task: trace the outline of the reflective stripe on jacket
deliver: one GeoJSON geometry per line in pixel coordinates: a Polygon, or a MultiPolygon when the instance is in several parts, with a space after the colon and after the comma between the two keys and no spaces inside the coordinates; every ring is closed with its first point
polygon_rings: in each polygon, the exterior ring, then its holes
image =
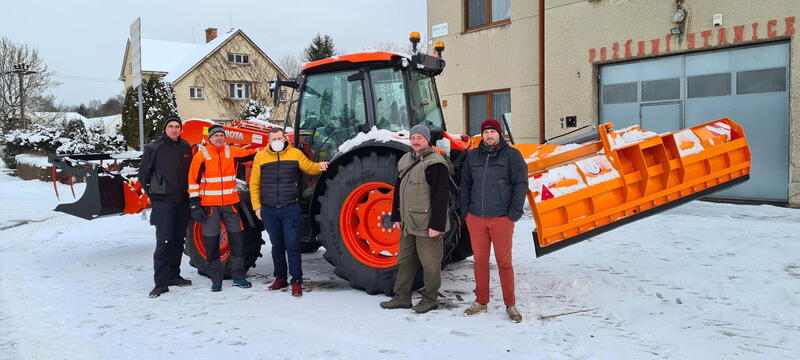
{"type": "Polygon", "coordinates": [[[256,151],[235,146],[226,145],[217,147],[210,144],[206,146],[198,145],[198,150],[193,157],[189,172],[189,180],[188,191],[190,197],[200,197],[202,206],[223,206],[239,203],[239,197],[236,188],[236,171],[237,163],[250,160],[256,151]]]}

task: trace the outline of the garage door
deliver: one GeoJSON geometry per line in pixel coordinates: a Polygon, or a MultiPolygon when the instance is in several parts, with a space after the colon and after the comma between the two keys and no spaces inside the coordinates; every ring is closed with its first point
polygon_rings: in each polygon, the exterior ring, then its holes
{"type": "Polygon", "coordinates": [[[752,153],[752,173],[749,181],[726,190],[715,193],[713,197],[722,198],[788,202],[789,155],[789,43],[773,43],[765,45],[745,47],[602,66],[600,70],[600,119],[602,123],[613,122],[615,129],[639,124],[642,128],[662,133],[696,125],[724,117],[729,117],[744,127],[752,153]]]}

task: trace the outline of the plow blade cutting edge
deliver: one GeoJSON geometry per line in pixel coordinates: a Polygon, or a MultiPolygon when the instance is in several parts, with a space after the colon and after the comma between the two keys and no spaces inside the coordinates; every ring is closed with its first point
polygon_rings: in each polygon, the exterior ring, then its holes
{"type": "Polygon", "coordinates": [[[533,235],[537,257],[544,255],[644,217],[649,216],[745,181],[749,179],[751,155],[742,127],[727,117],[687,129],[661,134],[645,131],[636,126],[617,131],[611,130],[611,123],[603,124],[598,128],[599,140],[583,144],[557,145],[526,144],[513,146],[521,151],[528,165],[529,179],[528,199],[536,226],[533,235]]]}
{"type": "Polygon", "coordinates": [[[113,167],[118,167],[117,162],[120,158],[114,157],[110,154],[79,154],[81,155],[57,156],[51,155],[47,158],[54,167],[71,176],[85,181],[85,190],[80,198],[74,203],[61,203],[54,210],[90,220],[100,217],[136,213],[150,206],[148,196],[143,193],[138,182],[124,176],[117,171],[113,171],[102,165],[102,161],[108,160],[114,163],[113,167]]]}

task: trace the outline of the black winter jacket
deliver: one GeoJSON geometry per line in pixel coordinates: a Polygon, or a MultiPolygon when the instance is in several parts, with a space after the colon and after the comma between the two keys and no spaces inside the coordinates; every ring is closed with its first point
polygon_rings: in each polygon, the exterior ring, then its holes
{"type": "Polygon", "coordinates": [[[188,201],[188,173],[192,158],[191,147],[188,142],[180,138],[175,142],[166,135],[162,135],[160,139],[153,141],[145,147],[138,174],[139,180],[150,199],[154,201],[169,201],[178,203],[188,201]]]}
{"type": "Polygon", "coordinates": [[[467,212],[480,217],[495,217],[506,216],[513,221],[519,220],[523,213],[523,207],[528,186],[527,165],[518,150],[509,146],[502,137],[497,147],[490,148],[481,142],[477,149],[472,150],[468,153],[461,172],[461,182],[460,197],[462,216],[466,216],[467,212]]]}

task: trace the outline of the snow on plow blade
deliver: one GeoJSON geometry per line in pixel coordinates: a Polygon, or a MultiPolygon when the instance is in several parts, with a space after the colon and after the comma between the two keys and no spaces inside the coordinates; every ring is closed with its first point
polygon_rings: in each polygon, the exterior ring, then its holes
{"type": "Polygon", "coordinates": [[[90,220],[106,216],[136,213],[150,206],[148,196],[143,193],[139,184],[126,177],[118,161],[127,157],[114,154],[82,154],[78,155],[58,156],[51,155],[47,158],[54,167],[71,176],[84,179],[86,187],[80,199],[73,203],[61,203],[54,210],[90,220]],[[108,160],[114,163],[108,168],[103,166],[103,161],[108,160]]]}
{"type": "Polygon", "coordinates": [[[636,126],[617,131],[611,129],[611,123],[603,124],[598,128],[599,140],[579,145],[513,145],[521,150],[528,164],[529,178],[528,198],[536,225],[533,235],[537,257],[547,254],[641,218],[649,216],[745,181],[749,178],[751,157],[743,128],[728,118],[724,118],[687,129],[661,134],[645,131],[636,126]]]}

